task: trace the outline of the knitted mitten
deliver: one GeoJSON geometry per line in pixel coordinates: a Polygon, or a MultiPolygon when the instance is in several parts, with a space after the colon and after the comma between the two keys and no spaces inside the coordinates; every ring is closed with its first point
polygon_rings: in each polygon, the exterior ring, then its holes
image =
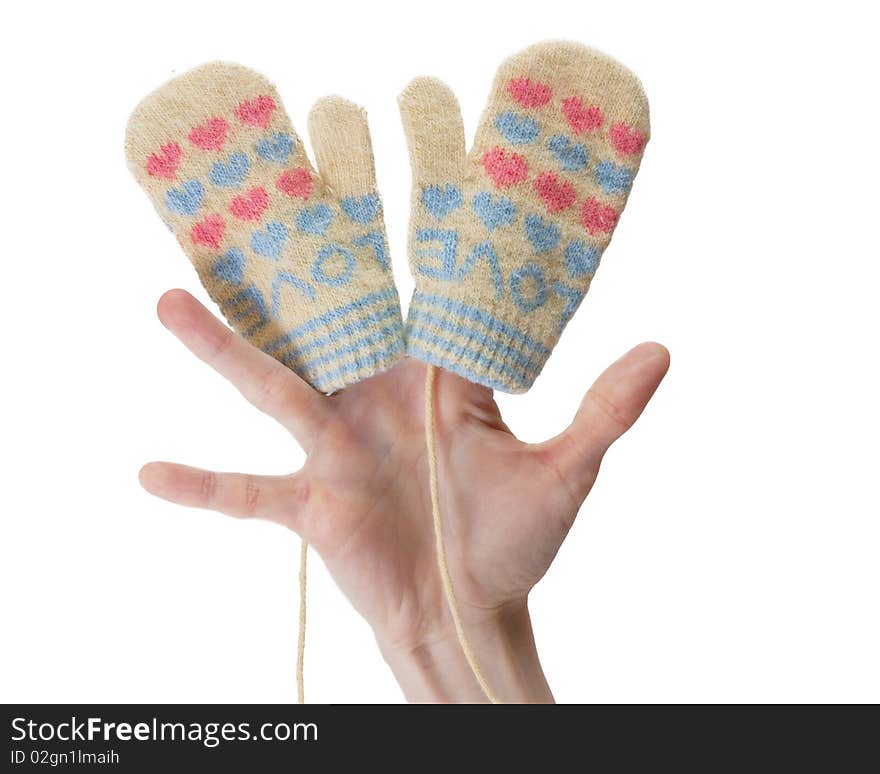
{"type": "Polygon", "coordinates": [[[436,79],[418,78],[409,85],[399,100],[413,171],[410,264],[417,283],[406,325],[407,353],[428,363],[425,396],[425,426],[432,512],[441,580],[462,651],[480,687],[491,702],[499,701],[483,673],[464,628],[446,558],[441,517],[434,412],[435,366],[443,367],[471,381],[508,392],[526,392],[537,377],[563,329],[582,301],[624,206],[649,133],[648,104],[639,82],[629,71],[603,55],[574,43],[537,44],[509,59],[500,67],[470,155],[466,157],[463,127],[457,102],[450,90],[436,79]]]}
{"type": "Polygon", "coordinates": [[[501,64],[469,156],[465,155],[464,133],[456,98],[443,83],[426,77],[414,80],[401,95],[400,106],[414,173],[409,260],[417,284],[406,328],[408,353],[478,383],[508,392],[525,393],[539,373],[561,332],[583,299],[623,208],[649,134],[648,104],[639,82],[629,71],[604,55],[577,44],[553,42],[534,45],[501,64]]]}
{"type": "Polygon", "coordinates": [[[133,113],[127,128],[126,149],[129,166],[193,263],[202,282],[232,326],[259,347],[282,362],[322,392],[332,392],[388,368],[402,355],[403,345],[399,300],[392,278],[366,117],[358,107],[335,96],[316,103],[308,125],[320,174],[315,173],[272,85],[259,74],[239,66],[214,62],[179,76],[144,99],[133,113]]]}

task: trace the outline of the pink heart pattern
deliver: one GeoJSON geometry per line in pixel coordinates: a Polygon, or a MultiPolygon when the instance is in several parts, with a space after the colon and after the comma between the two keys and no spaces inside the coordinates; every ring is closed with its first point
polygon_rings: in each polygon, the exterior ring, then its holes
{"type": "Polygon", "coordinates": [[[622,156],[633,155],[638,154],[642,150],[645,140],[644,134],[622,122],[613,125],[610,130],[609,134],[611,142],[618,154],[622,156]]]}
{"type": "Polygon", "coordinates": [[[264,212],[269,207],[269,196],[265,189],[261,187],[254,187],[242,195],[235,197],[230,204],[230,211],[237,219],[246,221],[259,220],[264,212]]]}
{"type": "Polygon", "coordinates": [[[482,162],[487,173],[493,181],[496,187],[507,188],[522,182],[526,178],[529,168],[524,157],[514,152],[508,153],[505,149],[496,146],[484,154],[482,162]]]}
{"type": "Polygon", "coordinates": [[[219,151],[223,148],[228,131],[228,124],[225,119],[218,117],[211,117],[204,122],[192,128],[189,134],[189,138],[191,143],[198,148],[205,151],[210,150],[219,151]]]}
{"type": "Polygon", "coordinates": [[[313,189],[313,182],[310,174],[307,169],[301,167],[288,170],[282,173],[276,181],[276,186],[279,191],[293,198],[301,198],[308,201],[313,189]]]}
{"type": "Polygon", "coordinates": [[[598,130],[605,120],[600,108],[595,104],[585,105],[578,96],[572,96],[563,100],[562,111],[570,127],[577,134],[598,130]]]}
{"type": "Polygon", "coordinates": [[[566,210],[575,202],[576,194],[574,187],[569,181],[565,180],[560,181],[554,172],[543,172],[536,177],[534,187],[544,202],[549,213],[557,213],[566,210]]]}
{"type": "Polygon", "coordinates": [[[508,92],[519,104],[525,108],[535,108],[544,106],[549,102],[552,96],[552,90],[550,86],[546,84],[532,81],[526,77],[519,77],[511,80],[508,84],[508,92]]]}
{"type": "Polygon", "coordinates": [[[222,242],[225,231],[225,221],[219,214],[212,214],[192,226],[191,233],[192,242],[197,245],[207,246],[217,249],[222,242]]]}
{"type": "Polygon", "coordinates": [[[171,142],[161,146],[159,153],[153,153],[148,157],[146,165],[147,172],[151,176],[167,179],[173,179],[182,157],[182,147],[177,143],[171,142]]]}
{"type": "MultiPolygon", "coordinates": [[[[602,107],[591,100],[575,94],[564,97],[556,105],[569,129],[574,135],[594,134],[597,140],[595,152],[610,146],[619,157],[633,157],[641,153],[647,138],[644,133],[624,122],[608,124],[602,107]]],[[[525,182],[530,174],[529,161],[522,155],[500,145],[496,145],[484,153],[481,160],[484,171],[496,188],[507,189],[525,182]]],[[[576,204],[578,196],[574,183],[553,171],[537,171],[531,185],[550,215],[564,212],[576,204]]],[[[619,199],[604,201],[601,192],[598,196],[588,196],[578,207],[579,222],[590,236],[603,236],[612,233],[619,217],[619,199]]],[[[506,85],[508,95],[524,108],[532,110],[553,107],[553,90],[549,85],[535,81],[525,76],[509,79],[506,85]]],[[[610,160],[594,159],[596,175],[609,164],[617,168],[610,160]]],[[[561,170],[575,173],[588,167],[586,151],[584,163],[576,168],[561,166],[561,170]]],[[[628,185],[612,193],[617,195],[626,193],[628,185]]],[[[564,135],[554,135],[550,140],[567,139],[564,135]]]]}
{"type": "Polygon", "coordinates": [[[250,125],[257,126],[264,129],[268,127],[276,107],[275,102],[271,96],[265,95],[261,95],[249,100],[244,101],[237,107],[236,114],[243,123],[250,125]]]}
{"type": "Polygon", "coordinates": [[[617,222],[618,214],[616,210],[609,205],[605,205],[595,198],[591,197],[584,201],[581,211],[581,221],[583,225],[591,235],[596,235],[602,233],[610,233],[614,228],[617,222]]]}

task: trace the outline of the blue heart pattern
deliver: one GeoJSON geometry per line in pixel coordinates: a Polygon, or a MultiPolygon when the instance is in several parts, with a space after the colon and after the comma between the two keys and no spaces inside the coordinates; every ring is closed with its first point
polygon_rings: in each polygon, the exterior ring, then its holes
{"type": "Polygon", "coordinates": [[[203,199],[204,191],[202,184],[198,180],[192,179],[182,184],[179,188],[173,188],[169,190],[166,195],[166,204],[169,210],[175,213],[183,215],[191,215],[197,212],[203,199]]]}
{"type": "Polygon", "coordinates": [[[214,163],[210,171],[209,175],[211,182],[215,185],[223,187],[237,187],[241,185],[248,173],[250,164],[247,156],[241,153],[232,153],[226,162],[219,161],[214,163]]]}
{"type": "Polygon", "coordinates": [[[215,277],[235,285],[239,285],[242,281],[246,259],[244,252],[238,248],[232,248],[217,259],[213,266],[212,271],[215,277]]]}
{"type": "Polygon", "coordinates": [[[602,188],[607,195],[625,193],[630,187],[632,183],[634,175],[631,170],[623,166],[617,166],[611,161],[606,160],[601,162],[597,165],[594,173],[596,181],[602,188]]]}
{"type": "Polygon", "coordinates": [[[304,208],[300,210],[296,217],[296,227],[301,232],[324,236],[333,218],[333,213],[330,207],[323,204],[319,204],[312,208],[304,208]]]}
{"type": "Polygon", "coordinates": [[[576,239],[568,243],[564,252],[566,264],[570,276],[574,279],[593,275],[598,267],[600,256],[596,246],[586,244],[580,240],[576,239]]]}
{"type": "Polygon", "coordinates": [[[294,147],[294,141],[289,134],[279,132],[274,134],[271,138],[267,137],[261,139],[256,146],[256,152],[262,159],[282,165],[285,164],[294,147]]]}
{"type": "Polygon", "coordinates": [[[276,260],[278,260],[288,236],[288,229],[282,224],[276,221],[267,224],[265,230],[257,231],[252,235],[251,242],[251,247],[256,254],[276,260]]]}
{"type": "Polygon", "coordinates": [[[368,224],[375,218],[381,208],[381,203],[378,197],[374,194],[367,194],[361,197],[347,197],[341,200],[340,205],[342,210],[351,220],[361,224],[368,224]]]}
{"type": "Polygon", "coordinates": [[[525,231],[527,236],[533,247],[538,254],[552,250],[557,246],[560,238],[560,232],[558,227],[552,223],[546,222],[538,214],[530,214],[525,219],[525,231]]]}
{"type": "Polygon", "coordinates": [[[533,143],[537,138],[540,132],[538,123],[533,119],[527,116],[508,111],[498,115],[495,122],[496,127],[500,134],[512,144],[521,145],[533,143]]]}
{"type": "Polygon", "coordinates": [[[463,205],[463,198],[460,189],[456,186],[449,183],[444,186],[429,186],[424,188],[421,195],[422,203],[428,211],[438,219],[442,219],[463,205]]]}
{"type": "Polygon", "coordinates": [[[494,202],[491,193],[483,191],[473,197],[472,203],[474,211],[484,223],[487,229],[491,231],[499,227],[512,224],[517,216],[514,204],[508,197],[500,196],[494,202]]]}
{"type": "Polygon", "coordinates": [[[569,138],[564,135],[555,135],[548,140],[547,146],[556,159],[559,164],[561,169],[567,171],[577,171],[587,166],[589,158],[587,149],[584,145],[572,142],[569,138]]]}

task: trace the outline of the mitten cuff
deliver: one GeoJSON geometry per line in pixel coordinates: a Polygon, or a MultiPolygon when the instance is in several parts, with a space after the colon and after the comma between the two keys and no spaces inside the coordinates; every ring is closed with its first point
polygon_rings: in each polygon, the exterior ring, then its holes
{"type": "Polygon", "coordinates": [[[350,302],[341,304],[275,338],[260,343],[262,349],[288,367],[321,392],[332,393],[391,368],[404,353],[403,326],[396,287],[392,286],[369,293],[350,302]]]}
{"type": "MultiPolygon", "coordinates": [[[[496,308],[471,299],[463,300],[444,295],[416,290],[412,299],[406,325],[407,354],[455,373],[470,381],[509,393],[524,393],[529,389],[549,356],[552,348],[541,341],[537,335],[517,321],[504,319],[496,308]]],[[[551,336],[555,342],[558,332],[551,336]]]]}

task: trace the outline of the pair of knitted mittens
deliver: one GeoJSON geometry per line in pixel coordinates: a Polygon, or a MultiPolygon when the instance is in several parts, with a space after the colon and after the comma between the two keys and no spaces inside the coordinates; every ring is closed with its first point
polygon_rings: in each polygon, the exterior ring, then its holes
{"type": "MultiPolygon", "coordinates": [[[[405,354],[437,366],[480,384],[515,394],[528,390],[585,294],[625,204],[649,134],[648,104],[638,81],[624,66],[579,44],[552,42],[535,45],[507,60],[499,69],[470,154],[466,154],[461,116],[453,93],[436,79],[418,78],[407,87],[399,102],[414,172],[409,258],[417,286],[404,327],[392,274],[366,116],[360,108],[336,96],[319,101],[310,113],[309,130],[318,171],[312,167],[273,86],[258,73],[232,64],[212,63],[179,76],[140,102],[129,123],[125,146],[130,167],[194,265],[204,286],[237,332],[293,370],[316,389],[329,394],[389,368],[405,354]]],[[[459,619],[439,540],[438,553],[454,618],[459,619]]],[[[433,428],[428,420],[428,445],[433,453],[433,428]]],[[[432,488],[436,491],[436,469],[432,466],[432,488]]],[[[437,499],[434,520],[440,536],[437,499]]]]}
{"type": "Polygon", "coordinates": [[[334,96],[317,102],[309,118],[309,129],[319,172],[315,173],[272,85],[257,72],[216,62],[183,74],[144,99],[129,122],[126,145],[129,165],[195,266],[204,285],[234,328],[322,392],[333,392],[390,367],[405,353],[508,393],[528,390],[586,291],[628,196],[649,131],[647,102],[635,76],[609,58],[574,43],[543,43],[532,47],[506,61],[499,70],[472,149],[467,156],[459,108],[451,91],[437,80],[419,77],[405,91],[399,100],[414,172],[409,261],[417,284],[404,334],[390,262],[365,113],[353,104],[334,96]]]}

